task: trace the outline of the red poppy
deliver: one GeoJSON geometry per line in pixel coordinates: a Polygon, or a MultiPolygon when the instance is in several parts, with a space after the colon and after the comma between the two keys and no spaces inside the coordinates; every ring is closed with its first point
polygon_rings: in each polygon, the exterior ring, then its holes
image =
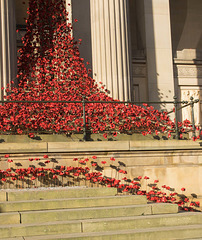
{"type": "Polygon", "coordinates": [[[30,133],[27,135],[31,138],[34,138],[35,137],[34,133],[30,133]]]}
{"type": "Polygon", "coordinates": [[[113,135],[115,137],[117,137],[117,132],[114,132],[113,135]]]}
{"type": "Polygon", "coordinates": [[[103,136],[106,140],[107,138],[107,133],[104,133],[103,136]]]}

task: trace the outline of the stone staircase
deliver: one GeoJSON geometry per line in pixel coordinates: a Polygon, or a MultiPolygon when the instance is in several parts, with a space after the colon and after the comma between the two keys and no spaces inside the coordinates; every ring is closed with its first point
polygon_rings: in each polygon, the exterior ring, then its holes
{"type": "Polygon", "coordinates": [[[102,188],[71,187],[67,188],[43,189],[15,190],[0,190],[0,239],[13,240],[38,240],[43,239],[49,240],[53,239],[62,240],[68,239],[77,240],[119,240],[136,239],[140,240],[183,239],[202,239],[202,213],[198,212],[192,213],[178,213],[178,206],[171,204],[147,204],[146,196],[128,195],[120,196],[116,195],[116,189],[110,188],[102,188]]]}

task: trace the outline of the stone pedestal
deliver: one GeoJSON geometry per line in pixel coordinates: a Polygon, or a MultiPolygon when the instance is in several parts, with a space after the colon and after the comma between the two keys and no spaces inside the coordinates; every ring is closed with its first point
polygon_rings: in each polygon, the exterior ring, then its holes
{"type": "MultiPolygon", "coordinates": [[[[146,43],[147,68],[148,80],[148,87],[149,101],[172,101],[175,94],[174,86],[173,65],[172,49],[171,38],[170,15],[169,0],[144,0],[145,21],[146,43]]],[[[163,107],[168,109],[174,106],[170,105],[163,107]]]]}
{"type": "Polygon", "coordinates": [[[16,33],[15,12],[15,0],[0,0],[0,99],[3,99],[3,95],[5,95],[5,89],[1,90],[2,88],[6,88],[7,84],[14,80],[15,83],[16,77],[16,64],[17,60],[16,53],[16,33]]]}
{"type": "Polygon", "coordinates": [[[131,98],[131,68],[129,40],[128,31],[129,31],[128,20],[128,1],[122,0],[90,0],[91,8],[91,25],[92,47],[92,52],[93,78],[98,82],[102,82],[109,91],[111,96],[116,99],[123,100],[127,100],[131,98]]]}

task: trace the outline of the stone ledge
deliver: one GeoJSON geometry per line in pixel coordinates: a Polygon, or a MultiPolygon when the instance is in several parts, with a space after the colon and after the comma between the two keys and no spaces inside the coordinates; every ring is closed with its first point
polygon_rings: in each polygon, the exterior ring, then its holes
{"type": "Polygon", "coordinates": [[[190,140],[173,140],[165,141],[161,140],[161,141],[146,140],[144,141],[98,141],[76,142],[41,142],[35,143],[37,142],[19,143],[0,143],[0,153],[36,153],[36,152],[40,153],[45,152],[43,153],[66,152],[92,152],[115,151],[129,151],[152,150],[176,150],[193,149],[197,150],[202,149],[201,142],[194,142],[190,140]]]}
{"type": "Polygon", "coordinates": [[[147,140],[149,141],[130,141],[130,150],[162,150],[173,149],[177,150],[184,149],[202,149],[201,143],[197,141],[198,142],[195,142],[191,140],[171,140],[165,141],[167,140],[161,141],[153,141],[147,140]]]}
{"type": "Polygon", "coordinates": [[[1,143],[0,146],[0,153],[19,153],[36,152],[47,152],[47,143],[45,142],[41,143],[1,143]]]}
{"type": "Polygon", "coordinates": [[[128,141],[116,141],[118,142],[112,141],[100,141],[96,142],[59,142],[55,143],[49,142],[48,145],[48,152],[72,152],[83,151],[87,152],[98,151],[113,151],[117,150],[122,151],[126,151],[130,150],[130,142],[128,141]]]}

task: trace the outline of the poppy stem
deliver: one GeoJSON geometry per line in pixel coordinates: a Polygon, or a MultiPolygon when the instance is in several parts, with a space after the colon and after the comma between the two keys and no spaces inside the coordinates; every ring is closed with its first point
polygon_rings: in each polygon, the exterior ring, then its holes
{"type": "Polygon", "coordinates": [[[10,188],[10,175],[9,177],[9,190],[10,188]]]}

